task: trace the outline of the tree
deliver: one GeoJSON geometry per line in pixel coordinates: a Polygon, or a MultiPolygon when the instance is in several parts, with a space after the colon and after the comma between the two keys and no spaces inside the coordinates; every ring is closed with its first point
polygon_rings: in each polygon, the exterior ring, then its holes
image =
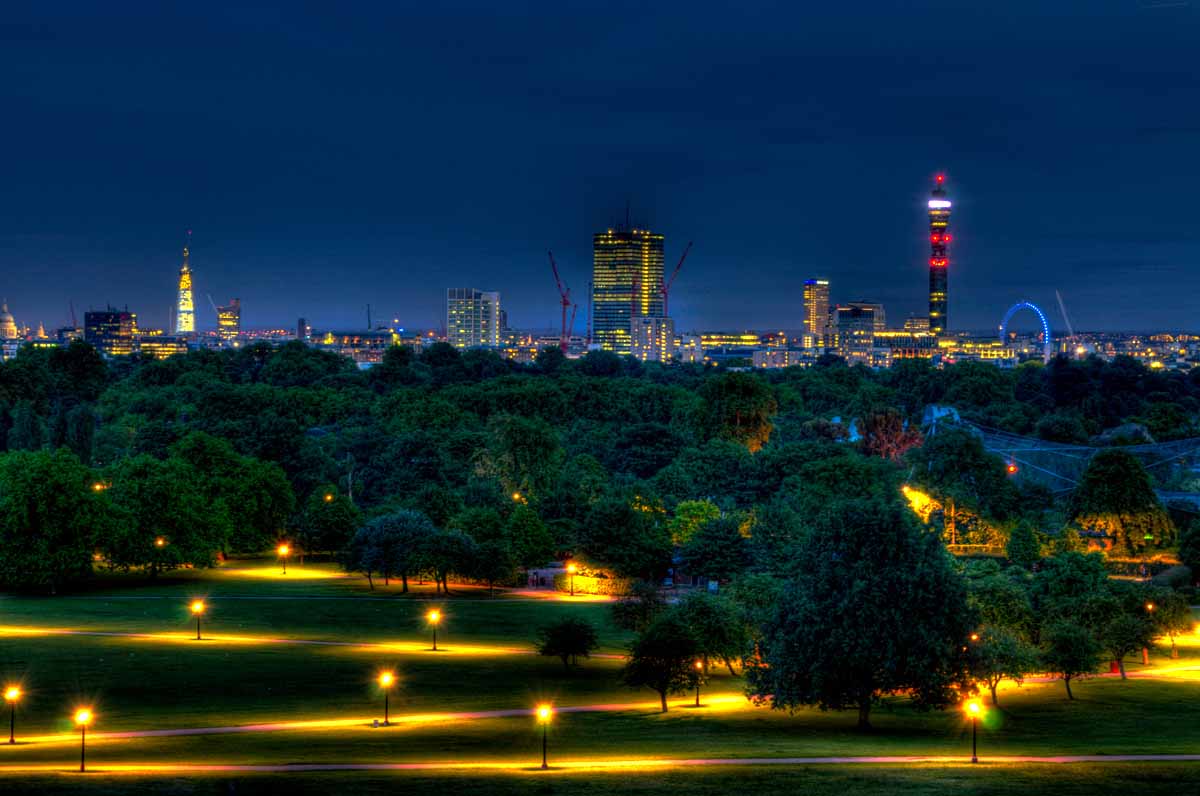
{"type": "Polygon", "coordinates": [[[399,577],[402,582],[402,593],[408,593],[408,577],[420,566],[426,545],[438,532],[428,517],[418,511],[400,510],[376,518],[357,529],[342,556],[342,567],[348,571],[365,573],[373,590],[372,573],[378,573],[387,583],[390,578],[399,577]]]}
{"type": "Polygon", "coordinates": [[[45,443],[46,432],[44,423],[29,400],[23,400],[18,402],[12,411],[12,426],[8,429],[7,440],[7,448],[12,451],[41,449],[45,443]]]}
{"type": "Polygon", "coordinates": [[[304,549],[308,551],[338,551],[345,547],[360,524],[361,515],[352,502],[345,496],[338,493],[331,485],[314,491],[307,500],[299,524],[299,535],[304,549]]]}
{"type": "Polygon", "coordinates": [[[727,581],[744,571],[749,563],[748,541],[741,533],[738,520],[732,516],[711,520],[703,525],[681,549],[680,558],[685,572],[708,580],[727,581]]]}
{"type": "Polygon", "coordinates": [[[489,438],[483,462],[485,473],[499,479],[507,492],[519,494],[526,499],[543,496],[548,490],[556,470],[561,463],[562,453],[557,434],[551,426],[540,418],[514,415],[499,415],[489,423],[489,438]]]}
{"type": "Polygon", "coordinates": [[[883,411],[867,413],[859,422],[860,444],[864,453],[894,461],[899,461],[907,451],[920,445],[923,439],[920,430],[914,425],[909,425],[899,413],[892,408],[883,411]]]}
{"type": "Polygon", "coordinates": [[[1188,600],[1183,594],[1172,589],[1157,589],[1151,598],[1154,607],[1150,614],[1156,633],[1169,636],[1171,644],[1171,658],[1178,658],[1176,642],[1176,637],[1190,632],[1196,623],[1188,600]]]}
{"type": "Polygon", "coordinates": [[[620,628],[636,632],[642,632],[652,624],[665,609],[666,604],[656,584],[644,581],[636,581],[631,585],[628,593],[622,596],[612,606],[613,622],[620,628]]]}
{"type": "Polygon", "coordinates": [[[1014,527],[1010,534],[1006,550],[1006,555],[1011,562],[1026,569],[1031,569],[1040,559],[1040,545],[1033,525],[1022,518],[1014,527]]]}
{"type": "Polygon", "coordinates": [[[700,392],[703,403],[701,418],[703,430],[706,434],[734,441],[744,446],[752,453],[761,449],[769,438],[773,428],[772,418],[778,410],[778,404],[769,385],[756,375],[737,372],[730,372],[704,382],[700,392]]]}
{"type": "Polygon", "coordinates": [[[595,627],[587,621],[573,617],[567,617],[539,629],[538,651],[539,655],[560,657],[565,668],[569,669],[571,665],[578,665],[578,657],[588,658],[599,645],[595,627]]]}
{"type": "Polygon", "coordinates": [[[1036,649],[1015,634],[1002,629],[984,627],[978,639],[969,645],[971,675],[988,686],[993,706],[998,705],[997,690],[1000,683],[1007,678],[1020,685],[1027,674],[1036,670],[1039,662],[1036,649]]]}
{"type": "Polygon", "coordinates": [[[1108,575],[1102,554],[1061,553],[1053,557],[1044,559],[1032,582],[1030,595],[1034,609],[1045,626],[1062,620],[1096,633],[1117,607],[1108,587],[1108,575]]]}
{"type": "Polygon", "coordinates": [[[610,496],[593,505],[578,533],[578,551],[590,561],[612,569],[619,576],[656,580],[669,566],[672,550],[669,536],[664,526],[656,521],[648,512],[632,505],[630,500],[610,496]]]}
{"type": "Polygon", "coordinates": [[[427,538],[423,547],[421,559],[424,567],[433,573],[437,590],[449,594],[448,577],[450,573],[462,575],[469,574],[476,569],[480,547],[470,536],[459,531],[441,531],[427,538]]]}
{"type": "Polygon", "coordinates": [[[1179,557],[1182,564],[1190,569],[1192,582],[1200,581],[1200,520],[1192,520],[1187,529],[1181,536],[1179,544],[1179,557]]]}
{"type": "Polygon", "coordinates": [[[1006,520],[1015,514],[1019,505],[1018,495],[1008,475],[1003,461],[997,456],[985,450],[979,437],[964,431],[944,431],[927,438],[922,446],[911,451],[908,456],[913,465],[913,482],[934,497],[944,508],[945,535],[950,543],[960,543],[959,524],[966,518],[958,515],[963,509],[978,515],[992,524],[1006,520]]]}
{"type": "Polygon", "coordinates": [[[689,629],[678,617],[668,614],[651,624],[632,644],[626,664],[622,672],[622,681],[632,688],[649,687],[660,695],[662,713],[668,712],[667,699],[668,694],[681,693],[694,686],[699,675],[695,666],[699,651],[696,641],[689,629]]]}
{"type": "Polygon", "coordinates": [[[839,500],[831,504],[796,548],[797,575],[788,582],[771,617],[763,628],[762,664],[748,669],[748,690],[754,700],[769,701],[773,708],[793,710],[805,704],[836,710],[858,707],[858,727],[868,729],[871,707],[885,694],[908,691],[919,707],[941,708],[955,700],[967,681],[963,648],[972,624],[963,582],[937,536],[920,528],[909,510],[895,498],[888,500],[839,500]]]}
{"type": "Polygon", "coordinates": [[[553,536],[534,509],[525,504],[519,504],[514,508],[505,525],[504,531],[516,566],[529,568],[542,565],[554,557],[555,547],[553,536]]]}
{"type": "Polygon", "coordinates": [[[1024,584],[1002,574],[970,579],[968,585],[968,601],[983,625],[996,631],[1010,634],[1024,640],[1033,639],[1036,622],[1028,589],[1024,584]]]}
{"type": "Polygon", "coordinates": [[[1163,547],[1174,541],[1174,530],[1169,517],[1159,502],[1148,474],[1137,458],[1123,450],[1113,448],[1100,451],[1091,460],[1071,498],[1071,517],[1082,529],[1102,532],[1111,537],[1117,550],[1137,555],[1150,547],[1163,547]]]}
{"type": "Polygon", "coordinates": [[[1074,699],[1071,687],[1072,680],[1081,679],[1093,673],[1100,663],[1100,646],[1092,633],[1087,629],[1068,622],[1060,621],[1050,626],[1044,634],[1045,647],[1042,654],[1042,661],[1047,670],[1054,673],[1064,682],[1069,700],[1074,699]]]}
{"type": "Polygon", "coordinates": [[[107,495],[92,488],[97,479],[72,453],[61,449],[54,452],[11,452],[0,457],[0,588],[48,587],[52,594],[68,582],[90,576],[95,545],[110,532],[110,509],[107,495]]]}
{"type": "Polygon", "coordinates": [[[1147,617],[1119,609],[1102,627],[1099,639],[1104,648],[1117,663],[1122,680],[1126,679],[1124,657],[1152,644],[1154,637],[1154,626],[1147,617]]]}
{"type": "Polygon", "coordinates": [[[738,607],[728,599],[701,592],[693,592],[682,599],[670,612],[676,616],[688,627],[696,641],[698,652],[706,670],[710,659],[715,659],[725,664],[731,676],[735,675],[734,661],[740,661],[746,653],[749,643],[747,629],[738,607]]]}

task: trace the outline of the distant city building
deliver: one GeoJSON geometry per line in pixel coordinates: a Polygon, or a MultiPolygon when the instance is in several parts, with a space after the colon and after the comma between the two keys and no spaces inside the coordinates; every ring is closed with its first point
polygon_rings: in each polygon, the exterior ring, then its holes
{"type": "Polygon", "coordinates": [[[792,367],[804,367],[811,366],[816,360],[817,356],[814,352],[794,349],[762,349],[754,352],[752,362],[755,368],[764,369],[774,369],[792,367]]]}
{"type": "Polygon", "coordinates": [[[869,309],[873,312],[874,325],[875,331],[880,332],[887,330],[885,310],[881,303],[864,301],[850,301],[846,306],[853,308],[869,309]]]}
{"type": "Polygon", "coordinates": [[[610,229],[593,235],[593,342],[602,349],[628,356],[632,351],[632,322],[635,317],[663,318],[664,236],[644,229],[618,230],[610,229]]]}
{"type": "Polygon", "coordinates": [[[495,347],[500,346],[501,318],[500,293],[467,288],[448,288],[446,300],[446,319],[447,341],[456,348],[495,347]]]}
{"type": "Polygon", "coordinates": [[[137,333],[136,314],[127,310],[119,311],[110,307],[103,311],[90,311],[85,313],[84,340],[92,345],[104,356],[122,356],[132,354],[137,333]]]}
{"type": "Polygon", "coordinates": [[[15,340],[21,336],[14,317],[10,312],[5,299],[0,307],[0,339],[9,340],[15,340]]]}
{"type": "Polygon", "coordinates": [[[632,323],[632,343],[631,352],[634,357],[642,361],[667,362],[675,356],[676,343],[674,322],[671,318],[657,317],[635,317],[632,323]]]}
{"type": "Polygon", "coordinates": [[[296,339],[302,341],[308,341],[310,338],[311,330],[305,318],[302,317],[297,320],[296,335],[296,339]]]}
{"type": "Polygon", "coordinates": [[[701,337],[697,335],[685,335],[680,338],[677,349],[676,355],[679,362],[684,363],[704,363],[704,350],[701,337]]]}
{"type": "Polygon", "coordinates": [[[239,337],[241,330],[241,307],[239,298],[233,298],[227,306],[217,306],[218,334],[221,339],[227,341],[233,341],[239,337]]]}
{"type": "Polygon", "coordinates": [[[320,331],[314,336],[313,345],[324,350],[328,350],[353,359],[361,369],[381,362],[385,352],[399,341],[399,336],[389,329],[355,331],[320,331]]]}
{"type": "Polygon", "coordinates": [[[189,261],[191,233],[189,229],[186,245],[183,250],[183,261],[180,269],[175,324],[175,334],[190,334],[195,332],[195,318],[192,288],[192,278],[189,261]]]}
{"type": "Polygon", "coordinates": [[[857,306],[838,306],[836,310],[837,347],[838,353],[850,364],[871,365],[876,324],[872,307],[859,305],[857,306]]]}
{"type": "Polygon", "coordinates": [[[171,356],[188,353],[188,343],[186,338],[177,336],[160,335],[143,336],[138,339],[136,346],[137,350],[143,355],[159,359],[165,359],[171,356]]]}
{"type": "Polygon", "coordinates": [[[929,330],[936,335],[941,335],[949,328],[948,317],[948,245],[951,240],[949,224],[952,203],[946,197],[944,186],[944,175],[938,174],[928,204],[928,211],[930,231],[931,257],[929,263],[929,330]]]}
{"type": "Polygon", "coordinates": [[[804,284],[804,291],[803,296],[804,308],[803,331],[816,341],[815,346],[819,347],[823,346],[829,330],[829,281],[821,279],[807,279],[804,284]]]}
{"type": "Polygon", "coordinates": [[[904,331],[909,332],[928,332],[930,329],[930,319],[926,316],[911,316],[904,322],[904,331]]]}

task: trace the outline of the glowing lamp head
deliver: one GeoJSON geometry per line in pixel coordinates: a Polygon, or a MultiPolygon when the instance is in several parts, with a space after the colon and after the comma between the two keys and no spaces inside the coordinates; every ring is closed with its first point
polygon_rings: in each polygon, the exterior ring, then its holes
{"type": "Polygon", "coordinates": [[[700,660],[696,660],[694,663],[694,668],[698,671],[703,670],[703,662],[700,660]]]}
{"type": "Polygon", "coordinates": [[[156,537],[156,538],[154,543],[156,547],[161,548],[165,547],[166,543],[165,538],[161,537],[156,537]]]}
{"type": "Polygon", "coordinates": [[[324,502],[329,503],[333,501],[334,497],[332,493],[326,493],[324,496],[324,502]]]}
{"type": "Polygon", "coordinates": [[[930,199],[927,204],[929,209],[934,210],[947,210],[952,207],[952,203],[948,200],[942,199],[930,199]]]}
{"type": "Polygon", "coordinates": [[[200,600],[195,600],[190,605],[190,612],[196,615],[203,614],[206,609],[206,605],[204,601],[200,600]]]}
{"type": "Polygon", "coordinates": [[[553,714],[553,707],[547,704],[543,704],[538,706],[536,713],[539,722],[544,723],[549,722],[553,714]]]}
{"type": "Polygon", "coordinates": [[[571,574],[575,574],[578,570],[577,566],[573,563],[567,566],[567,571],[571,574]]]}
{"type": "Polygon", "coordinates": [[[1009,463],[1006,469],[1008,474],[1012,475],[1017,473],[1019,469],[1015,463],[1009,463]]]}
{"type": "Polygon", "coordinates": [[[1153,611],[1155,608],[1155,604],[1152,602],[1147,602],[1145,606],[1146,610],[1149,611],[1153,611]]]}
{"type": "Polygon", "coordinates": [[[520,492],[514,492],[512,495],[512,500],[515,502],[519,502],[522,500],[522,496],[520,492]]]}
{"type": "Polygon", "coordinates": [[[92,485],[93,491],[98,493],[105,489],[105,485],[101,482],[97,482],[92,485]]]}
{"type": "Polygon", "coordinates": [[[381,687],[385,688],[389,688],[394,684],[395,680],[394,674],[391,672],[384,672],[379,675],[378,681],[381,687]]]}
{"type": "Polygon", "coordinates": [[[982,716],[984,709],[981,703],[977,700],[971,700],[964,704],[964,709],[968,716],[975,718],[982,716]]]}
{"type": "Polygon", "coordinates": [[[970,640],[974,642],[979,640],[979,634],[977,633],[971,633],[970,636],[970,640]]]}
{"type": "Polygon", "coordinates": [[[10,686],[5,689],[4,694],[5,700],[11,703],[19,700],[22,694],[21,689],[17,686],[10,686]]]}
{"type": "Polygon", "coordinates": [[[93,720],[93,714],[91,710],[87,708],[81,708],[76,711],[74,715],[74,721],[77,726],[88,726],[93,720]]]}
{"type": "Polygon", "coordinates": [[[281,556],[285,556],[289,555],[290,551],[290,546],[287,544],[280,544],[277,549],[277,553],[281,556]]]}
{"type": "Polygon", "coordinates": [[[441,618],[440,611],[436,610],[432,610],[427,613],[427,619],[429,623],[435,625],[439,623],[441,618]]]}

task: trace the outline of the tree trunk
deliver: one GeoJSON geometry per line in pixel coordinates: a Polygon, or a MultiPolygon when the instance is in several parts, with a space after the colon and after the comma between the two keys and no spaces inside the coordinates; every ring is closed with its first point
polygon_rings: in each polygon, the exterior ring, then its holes
{"type": "Polygon", "coordinates": [[[871,706],[870,697],[859,701],[858,719],[857,728],[864,731],[871,729],[870,719],[869,718],[871,706]]]}
{"type": "Polygon", "coordinates": [[[997,681],[989,684],[992,706],[997,707],[998,705],[997,690],[999,681],[997,681]]]}
{"type": "Polygon", "coordinates": [[[725,656],[724,661],[728,669],[730,676],[737,676],[731,658],[725,656]]]}
{"type": "Polygon", "coordinates": [[[1121,679],[1126,681],[1126,673],[1124,661],[1123,656],[1121,656],[1116,658],[1121,679]]]}
{"type": "Polygon", "coordinates": [[[667,694],[666,690],[660,691],[661,713],[668,713],[667,694]]]}
{"type": "Polygon", "coordinates": [[[369,584],[370,590],[374,590],[372,575],[369,570],[366,574],[369,584]]]}
{"type": "Polygon", "coordinates": [[[408,593],[408,587],[407,572],[401,572],[402,584],[402,593],[408,593]]]}
{"type": "Polygon", "coordinates": [[[1063,678],[1066,688],[1069,700],[1074,700],[1073,694],[1071,690],[1070,679],[1072,679],[1068,676],[1063,678]]]}

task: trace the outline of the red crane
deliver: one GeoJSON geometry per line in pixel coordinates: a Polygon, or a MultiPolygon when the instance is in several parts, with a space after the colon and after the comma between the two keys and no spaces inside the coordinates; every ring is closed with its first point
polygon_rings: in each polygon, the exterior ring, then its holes
{"type": "Polygon", "coordinates": [[[689,241],[686,246],[677,265],[668,279],[664,281],[660,290],[663,301],[663,313],[664,317],[669,317],[668,304],[669,291],[673,283],[678,275],[689,252],[693,243],[689,241]]]}
{"type": "MultiPolygon", "coordinates": [[[[564,285],[560,277],[552,251],[547,251],[558,291],[560,295],[561,319],[560,348],[564,354],[568,351],[567,309],[572,305],[569,288],[564,285]]],[[[573,326],[574,314],[571,321],[573,326]]]]}

